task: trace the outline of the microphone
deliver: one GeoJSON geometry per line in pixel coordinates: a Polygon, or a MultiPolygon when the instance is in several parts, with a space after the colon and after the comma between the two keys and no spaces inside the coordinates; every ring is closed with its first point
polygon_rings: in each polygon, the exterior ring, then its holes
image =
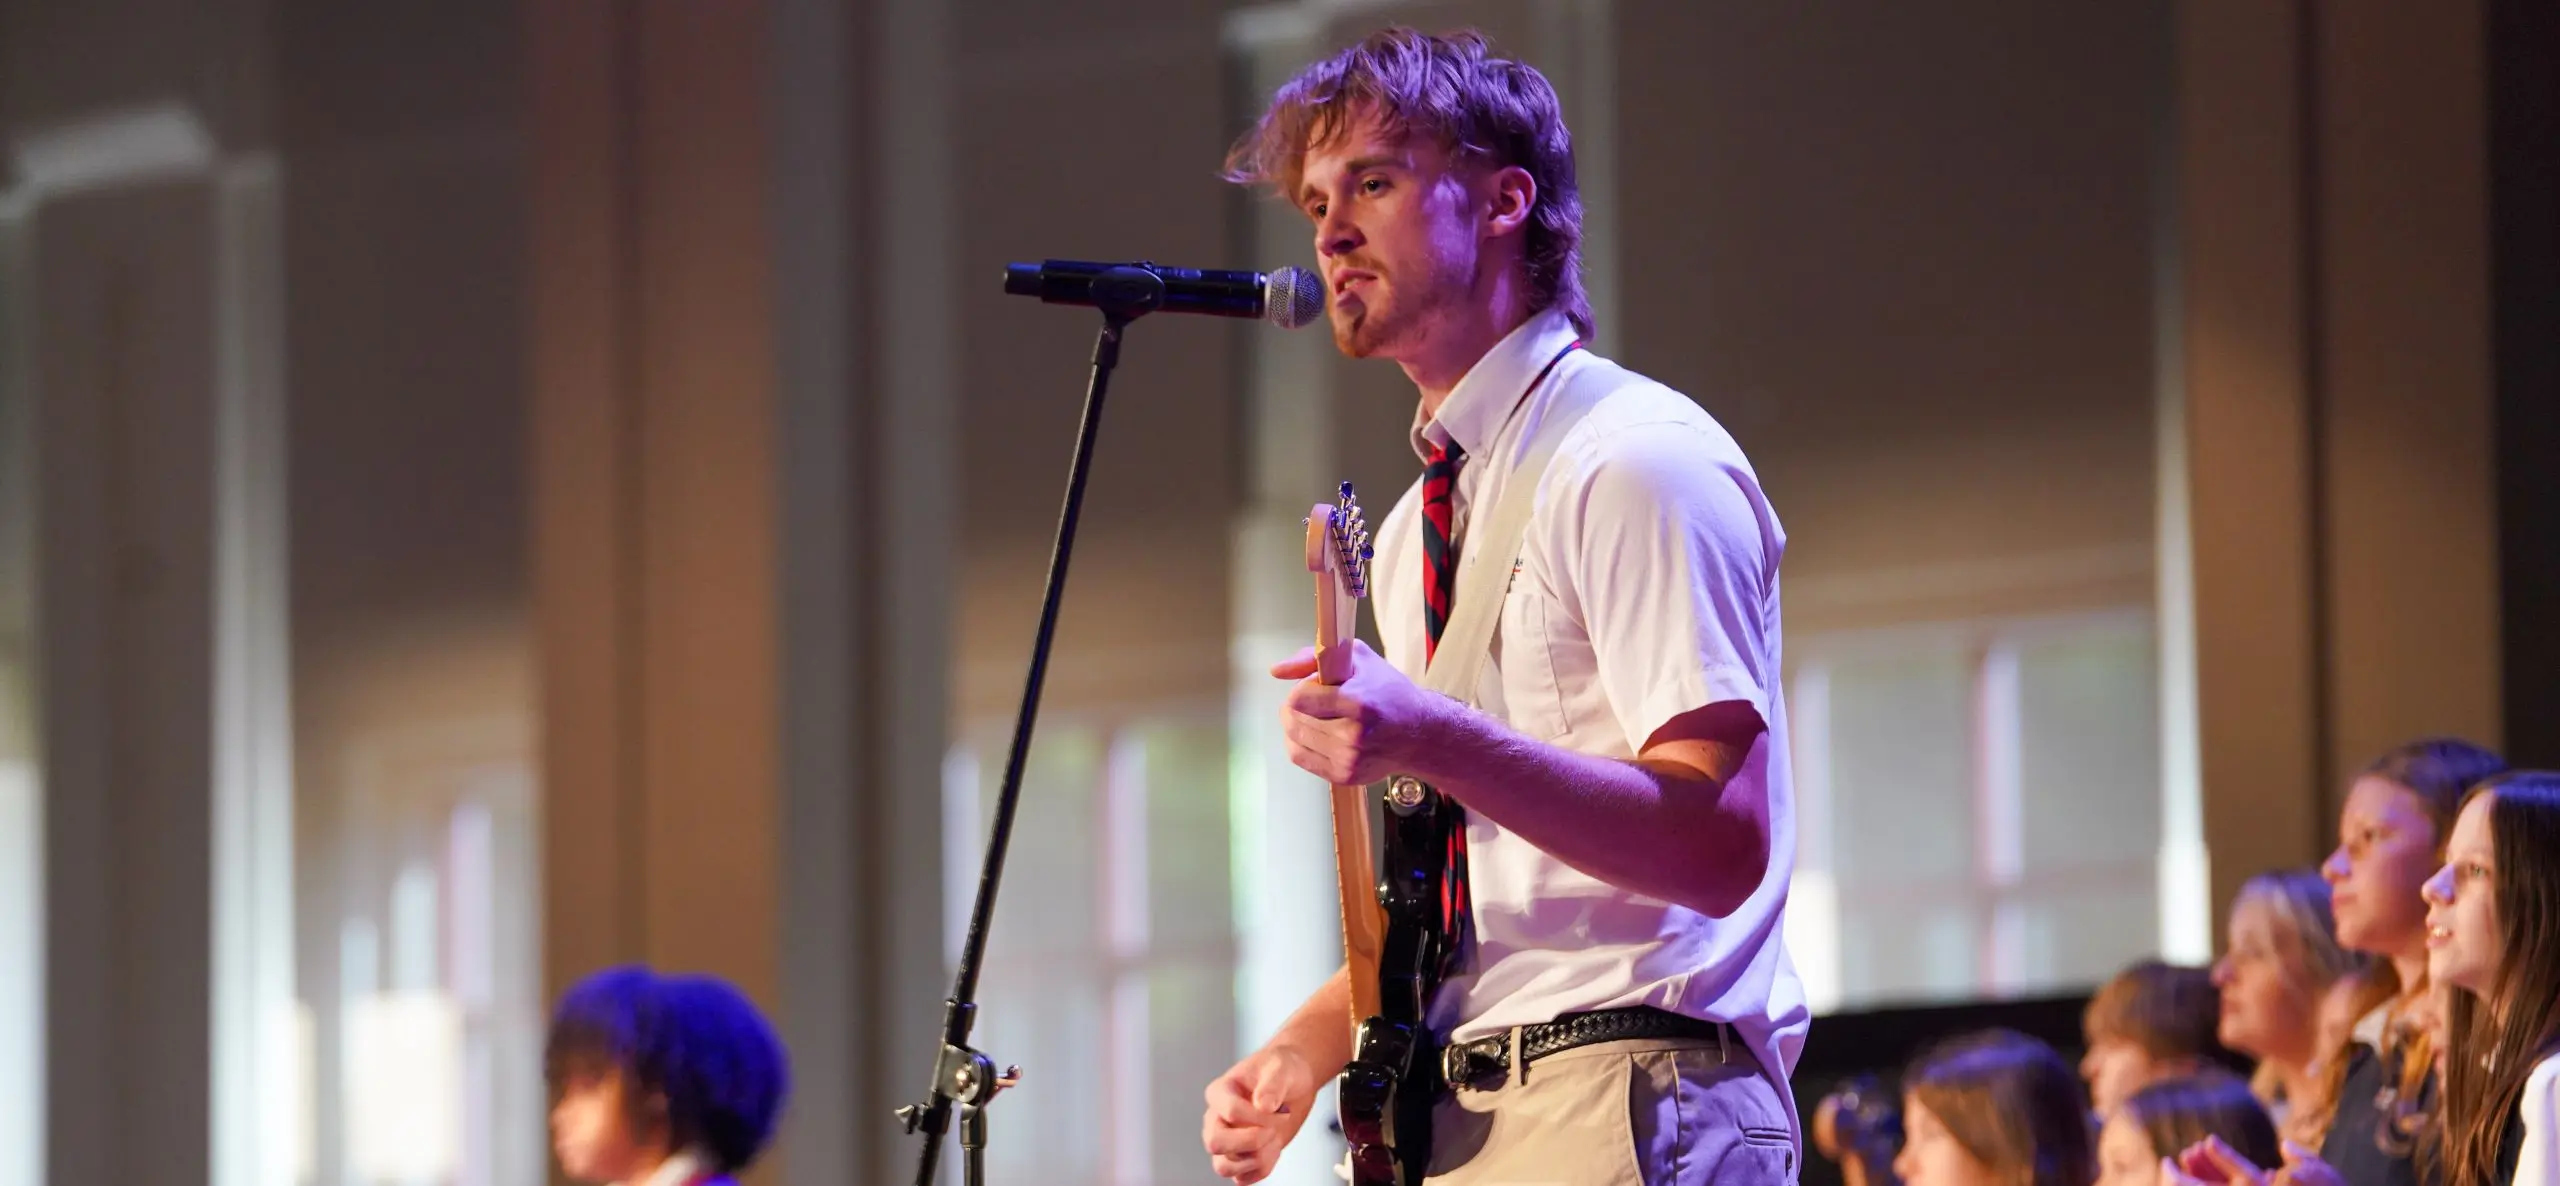
{"type": "Polygon", "coordinates": [[[1270,272],[1201,270],[1168,267],[1146,262],[1123,264],[1046,260],[1040,263],[1009,263],[1006,268],[1005,291],[1011,295],[1034,296],[1047,303],[1102,307],[1134,315],[1157,311],[1262,319],[1284,328],[1296,329],[1317,319],[1324,312],[1324,284],[1315,274],[1293,266],[1270,272]]]}

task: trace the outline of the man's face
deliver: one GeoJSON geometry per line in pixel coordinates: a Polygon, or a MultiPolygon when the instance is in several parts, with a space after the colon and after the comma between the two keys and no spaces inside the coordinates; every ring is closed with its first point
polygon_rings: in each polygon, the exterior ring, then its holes
{"type": "Polygon", "coordinates": [[[1419,352],[1452,310],[1465,302],[1473,291],[1481,256],[1480,232],[1485,206],[1479,172],[1452,162],[1449,152],[1429,136],[1410,136],[1384,126],[1372,110],[1356,112],[1330,140],[1310,146],[1303,160],[1298,205],[1314,225],[1316,255],[1329,292],[1329,315],[1338,347],[1348,356],[1402,359],[1419,352]]]}

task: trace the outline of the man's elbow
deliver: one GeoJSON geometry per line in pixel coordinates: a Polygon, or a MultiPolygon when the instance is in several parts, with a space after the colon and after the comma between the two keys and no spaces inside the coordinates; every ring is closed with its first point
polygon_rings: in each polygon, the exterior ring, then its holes
{"type": "Polygon", "coordinates": [[[1745,812],[1740,818],[1728,817],[1717,820],[1713,840],[1703,847],[1707,850],[1697,867],[1691,907],[1719,920],[1740,910],[1758,891],[1771,869],[1772,857],[1770,834],[1765,815],[1745,812]]]}

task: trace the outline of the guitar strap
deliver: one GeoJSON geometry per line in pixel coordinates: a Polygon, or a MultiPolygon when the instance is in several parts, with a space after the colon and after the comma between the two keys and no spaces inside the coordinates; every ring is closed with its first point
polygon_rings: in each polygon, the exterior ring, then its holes
{"type": "Polygon", "coordinates": [[[1543,475],[1566,435],[1608,391],[1616,389],[1620,368],[1577,348],[1553,368],[1554,385],[1505,484],[1503,496],[1482,526],[1471,530],[1464,548],[1453,612],[1426,670],[1423,686],[1476,706],[1480,675],[1489,653],[1543,475]]]}

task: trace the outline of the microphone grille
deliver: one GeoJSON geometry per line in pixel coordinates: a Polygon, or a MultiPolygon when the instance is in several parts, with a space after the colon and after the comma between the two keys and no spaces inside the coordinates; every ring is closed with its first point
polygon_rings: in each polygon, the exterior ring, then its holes
{"type": "Polygon", "coordinates": [[[1304,269],[1292,266],[1278,269],[1268,274],[1265,287],[1265,319],[1282,328],[1293,329],[1307,325],[1322,316],[1325,302],[1324,285],[1316,275],[1304,269]]]}

